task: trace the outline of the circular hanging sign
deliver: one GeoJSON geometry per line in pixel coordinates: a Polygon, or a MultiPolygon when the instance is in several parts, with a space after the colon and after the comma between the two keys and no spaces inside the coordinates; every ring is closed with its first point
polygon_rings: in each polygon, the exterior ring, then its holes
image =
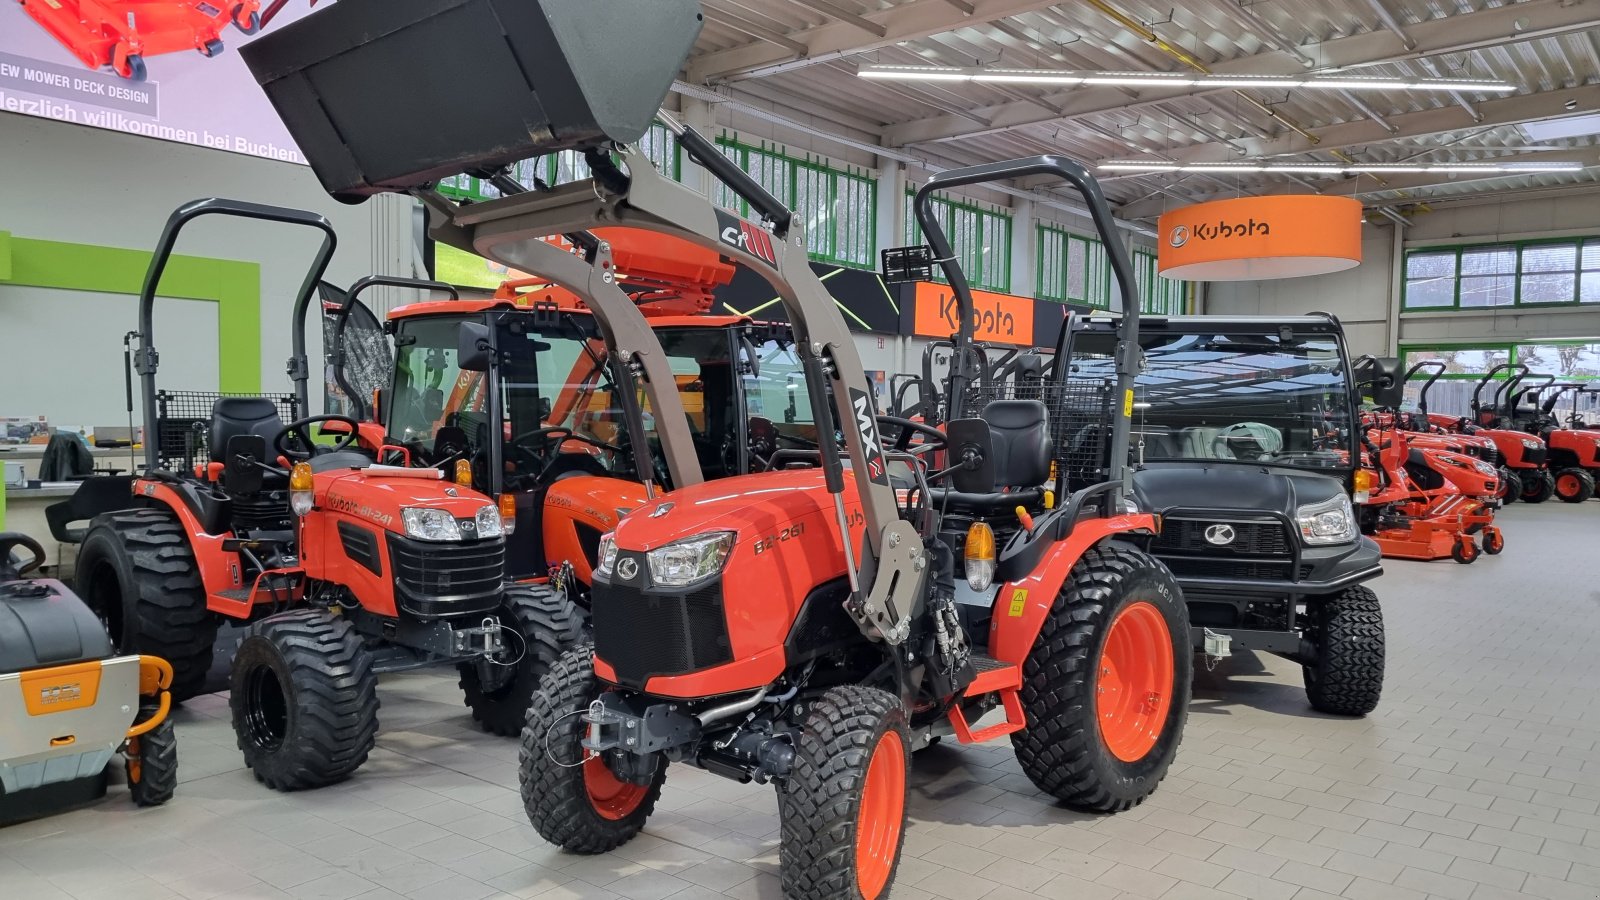
{"type": "Polygon", "coordinates": [[[1272,195],[1201,203],[1169,211],[1160,217],[1158,227],[1158,269],[1163,277],[1195,281],[1246,281],[1326,274],[1356,267],[1361,261],[1362,204],[1353,198],[1315,195],[1272,195]]]}

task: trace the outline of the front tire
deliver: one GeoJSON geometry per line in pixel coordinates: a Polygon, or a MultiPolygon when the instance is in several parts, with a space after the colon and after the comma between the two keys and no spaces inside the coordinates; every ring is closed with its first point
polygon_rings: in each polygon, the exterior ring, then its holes
{"type": "Polygon", "coordinates": [[[1522,490],[1519,498],[1525,502],[1537,504],[1545,502],[1555,494],[1555,479],[1548,470],[1538,470],[1529,473],[1522,481],[1522,490]]]}
{"type": "Polygon", "coordinates": [[[161,805],[171,799],[177,785],[178,763],[174,721],[169,717],[153,729],[138,737],[130,739],[126,748],[124,766],[131,797],[135,804],[141,807],[161,805]]]}
{"type": "Polygon", "coordinates": [[[1078,809],[1097,812],[1123,811],[1144,801],[1164,777],[1176,753],[1188,711],[1193,665],[1187,609],[1175,580],[1166,566],[1140,549],[1110,542],[1088,550],[1071,570],[1024,664],[1021,700],[1028,724],[1011,738],[1022,771],[1041,790],[1078,809]]]}
{"type": "Polygon", "coordinates": [[[1590,473],[1580,468],[1565,468],[1554,475],[1554,493],[1561,501],[1569,503],[1582,503],[1594,497],[1596,490],[1596,482],[1590,473]]]}
{"type": "Polygon", "coordinates": [[[207,600],[189,538],[177,516],[167,509],[150,508],[119,511],[96,517],[80,548],[74,590],[104,622],[116,649],[123,654],[141,653],[160,657],[172,665],[174,674],[171,694],[175,702],[200,694],[212,663],[217,620],[207,607],[207,600]]]}
{"type": "Polygon", "coordinates": [[[1508,468],[1502,466],[1500,470],[1502,486],[1499,496],[1504,502],[1508,504],[1521,498],[1523,487],[1523,482],[1519,474],[1508,468]]]}
{"type": "Polygon", "coordinates": [[[1386,642],[1381,606],[1375,593],[1366,587],[1356,586],[1313,602],[1308,610],[1313,622],[1306,635],[1318,653],[1313,664],[1303,666],[1303,676],[1309,701],[1314,709],[1322,712],[1347,716],[1364,716],[1375,709],[1380,699],[1384,679],[1386,642]]]}
{"type": "Polygon", "coordinates": [[[526,723],[529,704],[541,680],[564,651],[578,642],[581,632],[582,614],[565,593],[544,585],[519,585],[506,588],[499,613],[500,623],[520,637],[521,644],[509,648],[516,662],[508,665],[497,661],[482,660],[460,664],[458,668],[464,699],[474,718],[486,731],[501,736],[517,736],[526,723]]]}
{"type": "Polygon", "coordinates": [[[909,765],[911,740],[903,707],[897,697],[877,688],[849,685],[829,689],[810,706],[798,741],[792,770],[779,792],[781,824],[780,871],[783,897],[799,900],[875,900],[888,894],[904,842],[906,811],[906,775],[909,765]]]}
{"type": "Polygon", "coordinates": [[[642,829],[660,795],[667,768],[666,760],[658,756],[650,782],[642,786],[617,778],[600,757],[587,756],[580,743],[585,731],[582,714],[603,690],[593,671],[593,645],[581,644],[563,654],[544,677],[529,706],[519,754],[519,781],[524,808],[531,824],[548,841],[575,853],[592,854],[605,853],[628,842],[642,829]]]}
{"type": "Polygon", "coordinates": [[[342,781],[364,763],[376,740],[378,700],[371,656],[348,620],[319,609],[299,609],[272,616],[251,624],[235,656],[230,677],[232,718],[238,744],[257,780],[276,790],[289,791],[320,787],[342,781]]]}

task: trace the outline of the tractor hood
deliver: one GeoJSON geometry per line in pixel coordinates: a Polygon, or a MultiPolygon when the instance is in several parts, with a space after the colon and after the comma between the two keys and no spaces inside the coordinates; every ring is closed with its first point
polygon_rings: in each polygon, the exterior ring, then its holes
{"type": "MultiPolygon", "coordinates": [[[[799,525],[802,529],[823,528],[837,532],[831,497],[826,491],[822,471],[813,468],[784,470],[715,480],[673,491],[643,505],[625,516],[615,530],[615,541],[620,549],[645,552],[676,541],[711,532],[730,531],[737,533],[736,545],[759,542],[799,525]]],[[[862,523],[861,507],[850,473],[845,472],[845,511],[855,534],[862,523]]]]}
{"type": "Polygon", "coordinates": [[[1141,509],[1164,516],[1178,509],[1203,510],[1238,510],[1277,512],[1292,516],[1298,507],[1330,499],[1346,492],[1342,482],[1326,474],[1296,471],[1279,466],[1259,466],[1234,463],[1215,463],[1198,460],[1151,463],[1136,470],[1133,477],[1134,495],[1141,509]]]}
{"type": "Polygon", "coordinates": [[[414,477],[400,477],[372,474],[362,469],[342,469],[316,474],[315,493],[318,506],[378,524],[388,530],[402,531],[401,510],[405,508],[429,508],[445,510],[455,519],[473,518],[483,506],[494,504],[490,498],[470,488],[457,485],[451,481],[414,477]]]}

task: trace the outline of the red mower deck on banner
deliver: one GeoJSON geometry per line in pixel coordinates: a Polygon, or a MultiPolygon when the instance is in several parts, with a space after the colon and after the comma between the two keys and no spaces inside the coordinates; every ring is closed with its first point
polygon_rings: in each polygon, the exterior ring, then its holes
{"type": "Polygon", "coordinates": [[[156,55],[194,50],[209,58],[223,52],[222,32],[231,24],[247,35],[255,34],[263,24],[258,0],[67,0],[20,0],[24,10],[90,69],[109,67],[118,75],[135,83],[146,80],[146,58],[156,55]]]}

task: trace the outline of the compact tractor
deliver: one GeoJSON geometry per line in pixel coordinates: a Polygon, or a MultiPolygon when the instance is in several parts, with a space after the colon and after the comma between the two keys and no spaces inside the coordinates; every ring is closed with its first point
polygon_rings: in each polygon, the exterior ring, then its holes
{"type": "Polygon", "coordinates": [[[1451,431],[1491,438],[1499,451],[1501,463],[1516,479],[1512,486],[1521,488],[1515,494],[1507,493],[1508,502],[1513,496],[1525,502],[1538,503],[1546,501],[1556,492],[1555,479],[1548,465],[1548,449],[1544,441],[1516,428],[1512,420],[1511,402],[1517,382],[1529,374],[1526,365],[1498,364],[1484,374],[1474,387],[1471,399],[1472,421],[1431,414],[1429,420],[1451,431]],[[1484,391],[1492,385],[1493,389],[1485,399],[1484,391]],[[1505,378],[1496,378],[1503,372],[1510,372],[1505,378]]]}
{"type": "Polygon", "coordinates": [[[1547,446],[1549,467],[1553,473],[1555,496],[1567,503],[1581,503],[1596,496],[1596,476],[1600,474],[1600,432],[1581,427],[1583,420],[1574,413],[1569,416],[1565,426],[1554,410],[1563,394],[1571,393],[1577,398],[1585,386],[1578,384],[1555,384],[1554,375],[1532,375],[1519,386],[1520,397],[1512,405],[1514,426],[1540,438],[1547,446]]]}
{"type": "Polygon", "coordinates": [[[239,745],[258,779],[279,790],[310,788],[341,780],[361,765],[376,741],[378,674],[430,665],[455,664],[477,673],[467,700],[479,720],[517,720],[527,705],[530,681],[576,634],[569,611],[549,608],[550,598],[504,585],[506,541],[495,500],[441,470],[378,463],[405,451],[346,415],[308,416],[305,318],[336,244],[331,226],[317,214],[225,200],[200,200],[171,215],[161,235],[141,292],[136,360],[144,420],[144,465],[128,493],[93,521],[78,553],[76,590],[104,621],[120,651],[160,654],[173,668],[173,694],[180,699],[199,693],[210,667],[218,622],[249,624],[230,667],[231,707],[239,745]],[[235,217],[286,224],[319,232],[322,240],[293,308],[289,395],[234,396],[158,389],[153,311],[163,272],[184,226],[206,217],[235,217]],[[311,433],[319,424],[334,435],[330,445],[311,433]]]}
{"type": "MultiPolygon", "coordinates": [[[[601,542],[592,592],[594,643],[570,650],[541,681],[523,733],[521,784],[529,818],[544,837],[576,852],[609,851],[639,834],[673,763],[777,786],[782,818],[781,878],[788,897],[884,897],[900,857],[910,751],[942,734],[970,743],[1010,736],[1022,771],[1049,794],[1084,810],[1124,810],[1148,797],[1172,763],[1186,715],[1191,662],[1184,604],[1168,570],[1144,550],[1160,526],[1128,498],[1126,460],[1139,316],[1124,318],[1115,370],[1085,380],[1063,370],[1055,399],[994,402],[972,419],[955,391],[947,430],[880,416],[853,340],[836,305],[809,267],[797,217],[699,134],[664,117],[683,151],[750,204],[760,222],[716,208],[702,195],[665,178],[629,143],[644,134],[701,26],[694,0],[613,0],[604,18],[560,2],[469,1],[456,16],[362,0],[346,0],[246,48],[246,58],[329,191],[345,196],[407,190],[428,206],[434,238],[551,280],[588,301],[617,289],[604,245],[581,257],[550,247],[543,238],[612,223],[658,231],[713,249],[771,281],[793,329],[811,410],[831,410],[840,439],[773,453],[769,470],[705,482],[676,398],[653,330],[601,327],[622,373],[644,373],[674,489],[628,513],[601,542]],[[462,207],[429,188],[431,178],[565,149],[582,149],[593,178],[462,207]],[[445,132],[459,151],[440,153],[435,133],[370,127],[429,106],[444,86],[428,68],[408,65],[417,46],[452,46],[471,70],[451,81],[500,98],[445,132]],[[1068,495],[1050,490],[1050,465],[1067,446],[1051,438],[1054,421],[1097,425],[1105,452],[1097,479],[1068,495]],[[546,103],[522,101],[548,92],[514,62],[520,58],[570,70],[546,103]],[[631,79],[602,77],[624,59],[631,79]],[[951,462],[940,469],[926,463],[938,451],[951,462]]],[[[1139,309],[1131,265],[1099,186],[1081,165],[1052,156],[944,173],[923,187],[915,207],[963,312],[958,346],[971,342],[971,291],[930,208],[931,191],[998,179],[1048,174],[1081,191],[1108,246],[1129,310],[1139,309]]]]}
{"type": "MultiPolygon", "coordinates": [[[[1496,499],[1503,503],[1515,501],[1521,494],[1522,481],[1511,469],[1501,464],[1502,456],[1494,440],[1487,436],[1447,430],[1429,411],[1428,399],[1431,389],[1447,370],[1446,363],[1436,360],[1424,360],[1413,365],[1406,373],[1403,383],[1408,384],[1418,379],[1420,373],[1427,373],[1418,389],[1414,410],[1373,413],[1373,422],[1384,425],[1390,424],[1406,432],[1405,441],[1411,448],[1424,450],[1437,449],[1474,458],[1495,468],[1497,479],[1496,499]]],[[[1454,425],[1459,421],[1447,416],[1438,416],[1441,422],[1454,425]]],[[[1444,470],[1447,477],[1451,474],[1449,470],[1444,470]]],[[[1463,488],[1470,484],[1458,484],[1463,488]]]]}

